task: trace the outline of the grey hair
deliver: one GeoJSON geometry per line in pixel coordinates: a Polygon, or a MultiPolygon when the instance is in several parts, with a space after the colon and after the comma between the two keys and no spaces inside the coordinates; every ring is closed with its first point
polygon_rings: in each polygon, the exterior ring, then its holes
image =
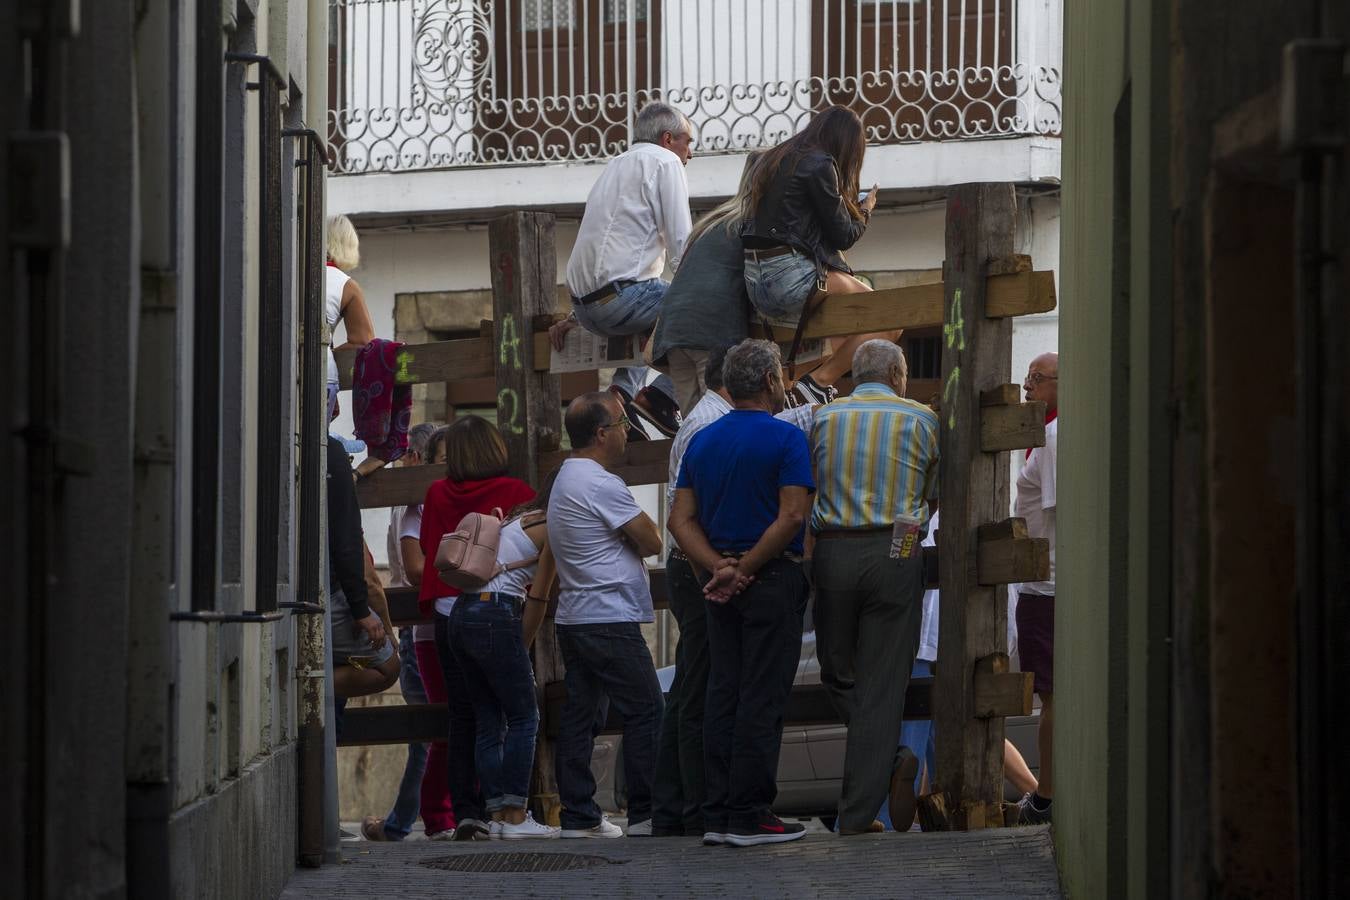
{"type": "Polygon", "coordinates": [[[424,422],[411,427],[408,431],[408,451],[417,453],[422,456],[425,462],[426,453],[432,437],[441,425],[434,422],[424,422]]]}
{"type": "Polygon", "coordinates": [[[777,344],[766,340],[747,339],[728,350],[723,367],[724,386],[734,400],[747,400],[759,396],[765,389],[765,375],[772,373],[781,373],[781,356],[777,344]]]}
{"type": "Polygon", "coordinates": [[[663,134],[668,131],[673,135],[684,133],[693,134],[692,124],[684,114],[667,104],[659,102],[652,102],[644,106],[635,119],[633,133],[633,142],[659,144],[663,134]]]}
{"type": "Polygon", "coordinates": [[[855,384],[870,382],[888,383],[891,368],[898,365],[903,376],[907,378],[907,362],[901,347],[891,341],[880,339],[873,339],[863,342],[855,351],[852,361],[852,376],[855,384]]]}

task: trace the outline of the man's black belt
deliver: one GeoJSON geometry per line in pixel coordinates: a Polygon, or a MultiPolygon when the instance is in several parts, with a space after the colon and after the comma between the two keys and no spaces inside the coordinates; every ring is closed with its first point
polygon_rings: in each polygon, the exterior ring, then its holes
{"type": "Polygon", "coordinates": [[[580,305],[587,305],[607,299],[616,295],[637,282],[632,280],[622,280],[606,284],[599,289],[579,298],[573,297],[573,303],[580,305]]]}

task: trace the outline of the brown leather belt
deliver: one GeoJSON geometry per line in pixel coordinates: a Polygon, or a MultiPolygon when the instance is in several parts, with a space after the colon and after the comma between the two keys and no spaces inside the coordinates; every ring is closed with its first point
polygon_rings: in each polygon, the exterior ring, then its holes
{"type": "Polygon", "coordinates": [[[851,529],[843,529],[823,530],[814,533],[817,540],[824,538],[871,538],[891,534],[893,526],[886,526],[873,526],[851,529]]]}
{"type": "Polygon", "coordinates": [[[788,246],[781,246],[764,249],[758,249],[746,248],[744,251],[745,256],[760,261],[799,252],[795,248],[788,246]]]}

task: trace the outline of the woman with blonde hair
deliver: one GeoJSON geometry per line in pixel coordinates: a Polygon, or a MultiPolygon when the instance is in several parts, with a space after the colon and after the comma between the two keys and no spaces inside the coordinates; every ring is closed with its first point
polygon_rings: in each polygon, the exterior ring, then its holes
{"type": "MultiPolygon", "coordinates": [[[[358,235],[350,220],[344,214],[328,218],[326,231],[327,253],[325,314],[331,332],[340,320],[345,324],[347,340],[336,349],[357,348],[367,345],[375,336],[373,322],[359,285],[348,273],[359,265],[360,259],[358,235]]],[[[328,418],[334,417],[339,381],[339,374],[335,358],[330,351],[327,376],[328,418]]]]}
{"type": "MultiPolygon", "coordinates": [[[[771,324],[796,328],[812,312],[811,303],[824,292],[833,295],[872,290],[853,275],[842,254],[863,236],[877,199],[876,186],[864,196],[859,195],[859,181],[866,145],[862,121],[849,108],[834,106],[815,115],[803,131],[765,152],[753,167],[741,214],[745,279],[751,304],[771,324]]],[[[833,354],[813,372],[799,379],[793,389],[798,402],[810,404],[828,402],[834,394],[831,385],[848,371],[855,349],[868,339],[898,340],[900,331],[848,336],[833,347],[833,354]]]]}

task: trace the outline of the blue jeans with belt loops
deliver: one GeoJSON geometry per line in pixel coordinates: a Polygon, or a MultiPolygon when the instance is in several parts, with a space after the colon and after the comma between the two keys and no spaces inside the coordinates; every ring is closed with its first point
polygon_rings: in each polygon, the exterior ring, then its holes
{"type": "MultiPolygon", "coordinates": [[[[649,332],[655,324],[668,284],[660,279],[652,279],[632,283],[606,302],[596,302],[588,304],[573,304],[578,322],[588,331],[603,336],[623,336],[649,332]]],[[[621,388],[631,401],[647,382],[648,367],[624,367],[616,370],[612,384],[621,388]]],[[[674,386],[669,377],[662,373],[651,386],[675,401],[674,386]]]]}
{"type": "Polygon", "coordinates": [[[450,643],[462,670],[476,721],[475,763],[487,813],[497,812],[506,807],[526,807],[539,719],[534,678],[521,633],[522,598],[500,593],[462,596],[456,604],[449,621],[450,643]]]}

